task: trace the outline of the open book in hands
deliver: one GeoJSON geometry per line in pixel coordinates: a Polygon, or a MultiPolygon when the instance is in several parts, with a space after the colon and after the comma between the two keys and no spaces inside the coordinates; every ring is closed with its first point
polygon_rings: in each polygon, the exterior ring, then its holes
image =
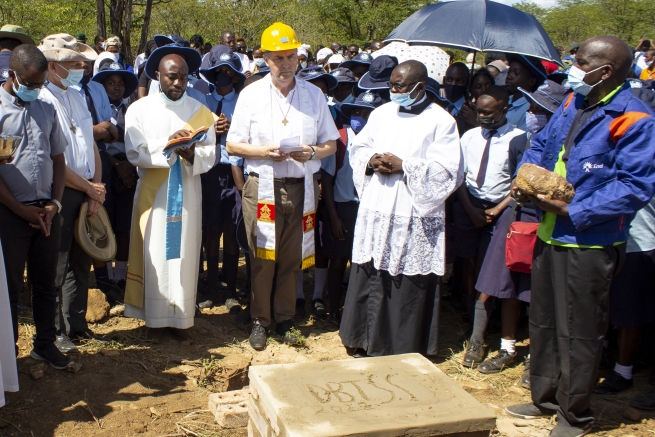
{"type": "Polygon", "coordinates": [[[206,134],[209,128],[204,126],[200,128],[191,132],[189,136],[177,138],[169,141],[164,148],[163,152],[166,156],[170,156],[173,151],[179,148],[186,147],[191,147],[193,144],[204,141],[206,138],[206,134]]]}

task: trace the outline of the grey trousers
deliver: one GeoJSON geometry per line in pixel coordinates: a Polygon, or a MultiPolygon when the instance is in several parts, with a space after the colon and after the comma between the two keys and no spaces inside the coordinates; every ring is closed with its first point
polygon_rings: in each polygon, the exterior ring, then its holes
{"type": "Polygon", "coordinates": [[[620,268],[625,258],[625,244],[594,249],[567,248],[550,245],[538,240],[533,263],[530,314],[530,370],[531,392],[533,403],[540,407],[558,411],[558,422],[580,427],[594,421],[590,405],[591,395],[596,382],[597,370],[601,359],[604,339],[609,322],[609,294],[611,281],[620,268]]]}
{"type": "Polygon", "coordinates": [[[57,289],[57,316],[55,320],[58,335],[70,335],[86,331],[88,327],[85,317],[87,307],[89,278],[92,259],[78,244],[74,236],[74,229],[75,223],[78,218],[81,205],[86,199],[85,193],[66,187],[62,199],[62,212],[56,216],[61,222],[61,239],[58,258],[56,280],[55,284],[57,289]]]}

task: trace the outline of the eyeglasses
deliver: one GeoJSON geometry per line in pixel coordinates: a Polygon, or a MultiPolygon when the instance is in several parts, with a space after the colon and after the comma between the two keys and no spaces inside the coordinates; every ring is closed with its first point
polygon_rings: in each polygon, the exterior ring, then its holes
{"type": "Polygon", "coordinates": [[[30,90],[42,89],[46,86],[46,82],[45,82],[38,84],[25,84],[21,82],[25,82],[15,71],[14,73],[15,77],[18,84],[23,86],[30,90]]]}

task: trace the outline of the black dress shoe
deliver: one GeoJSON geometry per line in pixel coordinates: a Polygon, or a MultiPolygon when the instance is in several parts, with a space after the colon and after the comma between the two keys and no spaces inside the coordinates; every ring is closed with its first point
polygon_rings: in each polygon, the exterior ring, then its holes
{"type": "Polygon", "coordinates": [[[506,368],[510,365],[516,362],[517,355],[516,352],[513,354],[509,354],[505,349],[501,349],[495,357],[488,359],[478,366],[478,371],[484,374],[491,374],[498,373],[506,368]]]}
{"type": "Polygon", "coordinates": [[[85,331],[73,333],[72,332],[69,336],[73,341],[78,342],[89,341],[93,340],[102,343],[106,343],[110,341],[103,336],[94,334],[89,328],[85,331]]]}
{"type": "Polygon", "coordinates": [[[61,336],[56,336],[56,340],[55,340],[54,344],[59,351],[64,354],[73,353],[78,353],[78,350],[76,346],[70,339],[68,336],[63,335],[61,336]]]}
{"type": "Polygon", "coordinates": [[[616,372],[612,370],[612,373],[602,382],[596,385],[593,391],[597,394],[612,394],[619,393],[628,389],[633,386],[633,379],[626,379],[616,372]]]}
{"type": "Polygon", "coordinates": [[[468,345],[466,352],[463,358],[463,365],[470,368],[474,368],[479,364],[483,362],[486,352],[486,344],[473,340],[471,340],[468,345]]]}
{"type": "Polygon", "coordinates": [[[312,303],[312,311],[315,316],[319,318],[325,318],[326,314],[324,303],[322,299],[314,299],[312,303]]]}
{"type": "Polygon", "coordinates": [[[520,382],[521,386],[527,389],[530,389],[530,356],[526,357],[524,363],[525,369],[522,374],[520,380],[520,382]]]}
{"type": "Polygon", "coordinates": [[[293,344],[297,342],[299,336],[298,331],[294,326],[292,320],[287,320],[277,324],[276,329],[276,333],[281,336],[283,336],[283,342],[286,344],[293,344]]]}
{"type": "Polygon", "coordinates": [[[295,316],[300,318],[304,318],[306,316],[305,303],[306,303],[305,299],[296,299],[296,305],[295,316]]]}
{"type": "Polygon", "coordinates": [[[364,358],[368,357],[367,351],[362,348],[356,348],[352,353],[352,355],[350,355],[354,358],[364,358]]]}
{"type": "Polygon", "coordinates": [[[261,351],[265,349],[267,344],[267,338],[266,329],[257,321],[255,321],[252,326],[251,335],[250,333],[249,341],[252,348],[258,351],[261,351]]]}

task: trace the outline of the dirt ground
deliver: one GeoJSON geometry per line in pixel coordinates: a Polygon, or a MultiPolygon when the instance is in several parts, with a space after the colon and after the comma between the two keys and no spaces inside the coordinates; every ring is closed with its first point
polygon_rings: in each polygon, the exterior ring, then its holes
{"type": "MultiPolygon", "coordinates": [[[[38,363],[29,357],[34,329],[31,318],[27,315],[20,320],[19,359],[20,393],[7,393],[7,405],[0,409],[0,436],[112,437],[133,436],[153,437],[194,436],[247,436],[246,429],[220,429],[206,409],[209,392],[242,388],[247,382],[247,366],[274,363],[309,362],[349,358],[336,331],[324,322],[309,316],[296,322],[306,339],[304,347],[280,344],[281,338],[273,336],[266,351],[256,352],[248,346],[249,326],[240,325],[223,307],[203,311],[190,331],[194,341],[181,343],[166,336],[159,341],[149,340],[142,322],[120,316],[112,317],[90,327],[96,332],[108,336],[114,340],[105,346],[95,342],[84,345],[77,358],[82,365],[81,371],[74,374],[46,368],[43,378],[34,380],[30,373],[38,363]]],[[[467,327],[460,314],[446,300],[442,306],[441,354],[433,359],[435,365],[455,380],[477,399],[498,415],[498,426],[493,435],[510,436],[547,436],[554,420],[521,421],[509,418],[502,413],[505,406],[530,400],[528,392],[519,386],[518,379],[524,369],[522,364],[495,375],[486,376],[461,366],[462,343],[467,327]]],[[[621,395],[593,397],[593,407],[597,419],[593,434],[598,436],[651,437],[655,434],[655,414],[642,413],[632,421],[624,416],[630,398],[651,388],[647,383],[648,370],[635,374],[635,387],[621,395]]],[[[498,334],[491,334],[487,340],[494,354],[499,344],[498,334]]],[[[305,273],[306,297],[311,298],[311,274],[305,273]]],[[[521,341],[518,350],[522,356],[527,354],[528,342],[521,341]]]]}

